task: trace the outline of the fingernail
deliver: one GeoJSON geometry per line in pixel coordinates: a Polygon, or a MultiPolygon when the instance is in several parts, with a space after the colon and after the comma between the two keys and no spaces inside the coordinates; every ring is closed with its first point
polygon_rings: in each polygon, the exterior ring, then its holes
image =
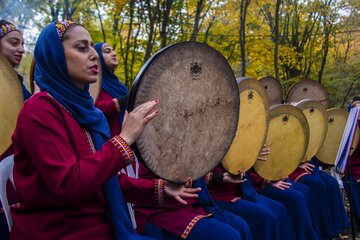
{"type": "Polygon", "coordinates": [[[157,103],[160,101],[157,99],[154,101],[157,103]]]}
{"type": "Polygon", "coordinates": [[[155,111],[156,115],[159,111],[157,110],[155,111]]]}

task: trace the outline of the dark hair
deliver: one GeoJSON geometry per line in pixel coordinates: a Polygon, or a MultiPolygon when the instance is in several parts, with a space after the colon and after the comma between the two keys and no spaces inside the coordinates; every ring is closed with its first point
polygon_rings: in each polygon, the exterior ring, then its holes
{"type": "Polygon", "coordinates": [[[352,102],[359,101],[360,101],[360,96],[354,96],[353,100],[352,101],[352,102]]]}

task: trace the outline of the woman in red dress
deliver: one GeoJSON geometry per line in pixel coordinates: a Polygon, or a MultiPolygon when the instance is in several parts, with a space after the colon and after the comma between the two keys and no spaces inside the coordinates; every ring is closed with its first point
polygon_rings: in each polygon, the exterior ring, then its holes
{"type": "Polygon", "coordinates": [[[47,26],[40,35],[35,48],[36,69],[35,76],[36,81],[41,90],[25,103],[19,115],[13,138],[15,155],[14,172],[15,185],[19,195],[21,206],[11,210],[14,223],[10,236],[11,239],[143,239],[134,230],[128,217],[117,178],[118,171],[135,161],[130,146],[139,136],[148,122],[159,114],[152,109],[159,101],[150,101],[134,109],[124,122],[122,132],[111,138],[108,125],[102,112],[95,107],[88,90],[89,84],[95,82],[99,73],[97,61],[98,57],[89,33],[83,26],[69,21],[55,21],[47,26]]]}

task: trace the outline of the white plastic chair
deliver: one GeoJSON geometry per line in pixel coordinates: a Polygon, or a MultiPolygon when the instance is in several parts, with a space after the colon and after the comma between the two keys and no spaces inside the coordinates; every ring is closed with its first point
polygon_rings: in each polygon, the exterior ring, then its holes
{"type": "Polygon", "coordinates": [[[10,210],[7,198],[6,190],[7,182],[9,178],[13,185],[14,185],[13,175],[14,155],[10,155],[4,159],[0,162],[0,201],[2,205],[4,211],[8,226],[10,232],[13,222],[10,214],[10,210]]]}

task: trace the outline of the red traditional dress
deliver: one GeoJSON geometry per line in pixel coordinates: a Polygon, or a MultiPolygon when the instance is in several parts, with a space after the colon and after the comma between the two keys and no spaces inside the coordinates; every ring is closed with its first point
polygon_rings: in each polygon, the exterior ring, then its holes
{"type": "MultiPolygon", "coordinates": [[[[202,207],[196,205],[199,201],[195,198],[184,198],[187,203],[187,205],[180,203],[173,198],[169,198],[165,199],[164,186],[164,181],[158,178],[152,173],[140,162],[139,177],[141,178],[154,181],[155,185],[155,198],[156,204],[154,204],[150,201],[135,205],[136,219],[138,226],[138,231],[142,232],[147,222],[148,221],[183,238],[187,237],[192,229],[199,220],[203,218],[212,215],[205,211],[202,207]]],[[[126,196],[127,192],[125,191],[124,195],[126,196]]],[[[125,187],[121,185],[123,189],[125,187]]]]}
{"type": "Polygon", "coordinates": [[[19,115],[16,129],[13,136],[15,154],[14,177],[16,188],[22,205],[11,210],[14,222],[10,239],[113,239],[113,234],[106,215],[107,206],[101,187],[104,182],[131,162],[124,153],[124,149],[116,143],[116,136],[105,143],[99,151],[95,152],[91,137],[87,131],[82,128],[71,114],[57,101],[45,92],[40,92],[25,103],[19,115]]]}
{"type": "Polygon", "coordinates": [[[99,108],[104,114],[107,119],[110,129],[111,136],[114,136],[120,133],[121,129],[119,114],[120,110],[120,106],[117,99],[113,97],[102,88],[101,89],[99,95],[95,103],[95,106],[99,108]]]}

